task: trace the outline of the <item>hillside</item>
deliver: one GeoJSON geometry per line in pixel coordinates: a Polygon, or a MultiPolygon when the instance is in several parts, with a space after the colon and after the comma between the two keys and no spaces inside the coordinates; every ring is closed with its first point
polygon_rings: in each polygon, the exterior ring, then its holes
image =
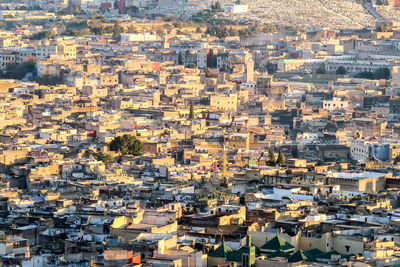
{"type": "MultiPolygon", "coordinates": [[[[276,24],[281,26],[300,27],[305,29],[316,28],[343,29],[358,29],[375,26],[376,18],[366,11],[362,5],[349,0],[245,0],[249,6],[249,12],[245,14],[235,15],[222,15],[229,18],[244,21],[249,19],[258,21],[262,23],[267,23],[276,24]]],[[[187,18],[198,11],[209,8],[211,4],[210,0],[206,1],[194,0],[196,1],[173,2],[177,4],[157,8],[156,12],[167,13],[171,13],[182,18],[187,18]]],[[[394,18],[400,13],[390,8],[386,8],[383,15],[394,18]]],[[[229,0],[221,0],[221,6],[232,1],[229,0]]]]}

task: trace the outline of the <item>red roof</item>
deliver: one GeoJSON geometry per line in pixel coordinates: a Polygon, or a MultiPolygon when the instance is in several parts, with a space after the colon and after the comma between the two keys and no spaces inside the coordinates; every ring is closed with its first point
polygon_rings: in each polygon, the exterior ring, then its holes
{"type": "Polygon", "coordinates": [[[126,6],[126,1],[117,1],[117,5],[119,9],[121,8],[125,8],[126,6]]]}
{"type": "Polygon", "coordinates": [[[112,7],[112,3],[109,3],[105,2],[107,3],[101,3],[101,7],[104,8],[112,7]]]}

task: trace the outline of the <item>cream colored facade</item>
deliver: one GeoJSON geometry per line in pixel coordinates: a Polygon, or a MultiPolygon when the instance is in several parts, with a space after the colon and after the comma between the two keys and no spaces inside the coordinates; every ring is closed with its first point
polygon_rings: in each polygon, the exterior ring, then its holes
{"type": "Polygon", "coordinates": [[[36,48],[36,56],[37,60],[43,60],[52,57],[57,57],[62,60],[70,60],[75,59],[77,54],[76,49],[76,44],[74,40],[53,40],[49,41],[44,41],[39,45],[36,48]]]}
{"type": "Polygon", "coordinates": [[[210,96],[210,106],[216,108],[220,110],[229,110],[236,111],[237,109],[237,96],[236,94],[232,94],[228,96],[213,96],[215,95],[210,96]]]}

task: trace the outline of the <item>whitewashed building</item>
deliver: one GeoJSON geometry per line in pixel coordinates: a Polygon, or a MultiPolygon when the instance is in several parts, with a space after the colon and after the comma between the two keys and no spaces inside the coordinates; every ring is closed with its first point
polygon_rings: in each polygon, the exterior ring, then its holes
{"type": "Polygon", "coordinates": [[[241,0],[237,0],[236,2],[232,3],[231,3],[224,5],[224,12],[227,13],[236,14],[240,13],[244,13],[248,12],[248,6],[245,2],[241,0]]]}

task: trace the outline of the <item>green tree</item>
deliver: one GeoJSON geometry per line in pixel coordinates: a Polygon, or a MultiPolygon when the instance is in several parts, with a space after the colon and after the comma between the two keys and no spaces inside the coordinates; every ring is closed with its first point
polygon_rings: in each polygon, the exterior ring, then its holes
{"type": "Polygon", "coordinates": [[[58,85],[63,83],[63,79],[59,76],[53,75],[44,75],[40,77],[37,77],[35,80],[35,82],[41,85],[47,85],[49,86],[54,85],[58,85]]]}
{"type": "Polygon", "coordinates": [[[277,30],[276,26],[274,25],[269,24],[265,26],[262,30],[262,32],[267,33],[272,32],[276,32],[277,30]]]}
{"type": "Polygon", "coordinates": [[[45,30],[31,36],[30,39],[33,40],[49,39],[53,37],[55,35],[54,32],[53,32],[49,30],[45,30]]]}
{"type": "Polygon", "coordinates": [[[113,32],[113,36],[117,38],[119,38],[121,34],[122,32],[123,34],[123,29],[120,25],[119,21],[116,21],[114,24],[113,32]]]}
{"type": "Polygon", "coordinates": [[[126,8],[126,13],[130,15],[131,16],[137,16],[135,15],[139,14],[139,8],[136,6],[133,6],[126,8]]]}
{"type": "Polygon", "coordinates": [[[63,33],[63,35],[70,36],[81,36],[88,35],[92,33],[90,29],[71,29],[73,30],[68,30],[63,33]]]}
{"type": "Polygon", "coordinates": [[[390,23],[385,23],[381,25],[376,28],[377,31],[380,32],[388,32],[392,31],[392,27],[390,23]]]}
{"type": "Polygon", "coordinates": [[[69,6],[65,8],[60,10],[59,12],[58,10],[58,14],[61,15],[69,14],[72,15],[77,15],[82,13],[82,10],[80,6],[69,6]]]}
{"type": "Polygon", "coordinates": [[[193,103],[190,104],[189,119],[193,120],[194,118],[194,110],[193,103]]]}
{"type": "Polygon", "coordinates": [[[96,160],[101,161],[106,164],[108,164],[112,162],[113,162],[113,158],[110,154],[102,152],[99,152],[95,154],[95,156],[96,160]]]}
{"type": "Polygon", "coordinates": [[[75,6],[73,10],[73,14],[75,15],[83,13],[82,12],[82,10],[80,6],[75,6]]]}
{"type": "Polygon", "coordinates": [[[383,68],[379,68],[375,70],[374,74],[374,78],[377,79],[390,79],[391,74],[389,69],[385,67],[381,67],[383,68]]]}
{"type": "Polygon", "coordinates": [[[316,71],[317,74],[325,74],[326,72],[325,67],[321,66],[317,68],[316,71]]]}
{"type": "Polygon", "coordinates": [[[109,145],[110,150],[112,151],[116,151],[124,155],[140,156],[143,152],[143,143],[138,139],[134,136],[126,134],[122,135],[124,136],[119,136],[114,138],[109,145]]]}
{"type": "Polygon", "coordinates": [[[394,164],[397,165],[400,161],[400,154],[396,156],[394,160],[394,164]]]}
{"type": "Polygon", "coordinates": [[[341,75],[345,75],[347,72],[346,68],[342,66],[339,66],[336,71],[336,74],[341,75]]]}
{"type": "Polygon", "coordinates": [[[277,64],[270,62],[268,62],[266,66],[266,67],[268,74],[274,74],[277,70],[277,64]]]}
{"type": "Polygon", "coordinates": [[[250,35],[251,34],[249,30],[247,29],[240,29],[238,32],[239,36],[245,36],[245,37],[250,35]]]}
{"type": "Polygon", "coordinates": [[[365,71],[358,73],[354,76],[358,78],[370,79],[370,80],[374,79],[374,73],[369,71],[365,71]]]}
{"type": "Polygon", "coordinates": [[[317,193],[320,197],[321,196],[321,192],[322,192],[320,187],[319,189],[318,187],[317,193]]]}
{"type": "Polygon", "coordinates": [[[277,158],[276,164],[281,165],[279,166],[284,166],[285,164],[285,159],[283,154],[282,151],[279,151],[278,160],[277,158]]]}
{"type": "Polygon", "coordinates": [[[222,9],[221,5],[219,1],[220,0],[217,0],[217,1],[214,6],[214,10],[217,11],[221,11],[222,9]]]}
{"type": "Polygon", "coordinates": [[[228,35],[231,36],[237,36],[238,34],[237,30],[236,32],[231,26],[228,30],[228,35]]]}
{"type": "Polygon", "coordinates": [[[173,25],[174,28],[182,28],[182,23],[180,22],[174,22],[173,25]]]}
{"type": "Polygon", "coordinates": [[[103,33],[103,31],[101,27],[95,26],[90,26],[89,28],[92,33],[96,35],[102,35],[103,33]]]}
{"type": "Polygon", "coordinates": [[[276,161],[274,153],[272,149],[271,148],[268,152],[268,158],[267,162],[266,162],[268,166],[274,166],[276,165],[276,161]]]}
{"type": "Polygon", "coordinates": [[[206,34],[208,34],[212,36],[216,35],[215,34],[215,28],[213,27],[207,27],[206,32],[206,34]]]}

